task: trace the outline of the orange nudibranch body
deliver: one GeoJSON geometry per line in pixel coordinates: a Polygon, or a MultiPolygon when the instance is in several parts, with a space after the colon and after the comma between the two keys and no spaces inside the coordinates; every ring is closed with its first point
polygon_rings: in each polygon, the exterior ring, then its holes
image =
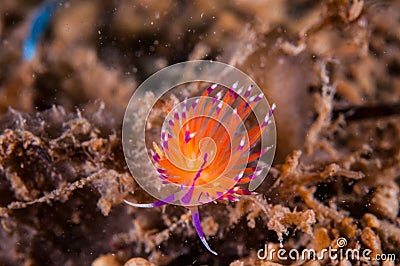
{"type": "Polygon", "coordinates": [[[154,150],[152,157],[160,178],[166,183],[173,183],[181,186],[181,191],[155,203],[145,204],[127,203],[136,207],[155,207],[179,201],[191,210],[193,223],[200,238],[207,249],[214,254],[217,254],[209,248],[201,228],[198,208],[192,206],[204,204],[218,200],[238,201],[240,195],[252,194],[239,186],[247,183],[261,173],[261,169],[257,165],[259,159],[269,148],[254,151],[263,132],[271,121],[275,104],[269,111],[263,122],[250,129],[245,128],[244,122],[257,104],[264,97],[262,93],[258,95],[252,95],[252,84],[246,89],[237,89],[238,83],[234,83],[231,89],[221,89],[217,91],[217,84],[212,85],[199,97],[184,100],[169,113],[161,129],[161,140],[159,144],[153,143],[154,150]]]}
{"type": "Polygon", "coordinates": [[[197,200],[204,202],[208,202],[220,199],[235,200],[235,195],[250,193],[232,185],[247,183],[260,171],[255,166],[260,155],[267,151],[251,152],[269,122],[272,115],[272,108],[262,125],[257,125],[249,130],[245,129],[243,122],[257,103],[263,98],[262,94],[250,97],[252,85],[241,96],[242,88],[237,91],[230,89],[224,93],[223,89],[215,93],[216,84],[205,90],[202,96],[190,102],[186,100],[179,107],[174,109],[166,120],[161,133],[161,142],[160,146],[154,143],[155,152],[153,158],[161,178],[168,182],[193,187],[193,191],[200,186],[197,192],[192,194],[190,198],[185,198],[187,204],[197,200]]]}

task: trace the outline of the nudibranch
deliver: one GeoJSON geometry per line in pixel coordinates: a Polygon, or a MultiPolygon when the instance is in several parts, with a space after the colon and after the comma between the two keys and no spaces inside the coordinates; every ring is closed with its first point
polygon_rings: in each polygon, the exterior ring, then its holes
{"type": "Polygon", "coordinates": [[[127,204],[136,207],[148,208],[161,206],[178,201],[191,211],[193,224],[200,239],[204,245],[213,255],[218,254],[209,247],[201,227],[198,206],[219,200],[236,201],[243,195],[248,195],[253,193],[243,188],[243,184],[248,183],[262,171],[257,164],[260,157],[268,151],[270,147],[262,149],[257,145],[263,132],[271,122],[275,106],[271,107],[263,121],[248,130],[243,122],[247,119],[258,102],[264,98],[264,94],[252,95],[252,84],[246,89],[237,89],[239,83],[235,82],[230,89],[217,89],[217,84],[208,87],[201,96],[196,98],[186,99],[169,113],[162,127],[160,144],[153,143],[152,161],[164,184],[176,184],[180,186],[180,190],[157,202],[145,204],[135,203],[125,200],[127,204]]]}

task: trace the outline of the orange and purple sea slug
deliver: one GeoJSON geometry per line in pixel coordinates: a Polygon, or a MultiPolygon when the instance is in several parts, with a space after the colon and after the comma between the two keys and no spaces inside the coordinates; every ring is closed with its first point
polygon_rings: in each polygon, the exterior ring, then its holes
{"type": "Polygon", "coordinates": [[[172,183],[180,186],[180,190],[157,202],[146,204],[142,204],[125,201],[129,206],[149,208],[178,202],[191,210],[193,224],[201,241],[210,252],[217,255],[208,245],[201,227],[198,206],[219,200],[238,201],[240,196],[253,194],[242,187],[262,172],[257,162],[261,156],[268,151],[270,147],[260,149],[259,142],[263,132],[271,122],[275,106],[271,107],[263,122],[249,129],[244,124],[258,102],[264,98],[264,94],[252,95],[252,84],[246,89],[237,89],[237,82],[227,90],[223,88],[218,89],[216,84],[208,87],[200,97],[186,99],[167,116],[161,130],[161,138],[160,143],[153,143],[153,150],[152,159],[159,176],[165,184],[172,183]]]}

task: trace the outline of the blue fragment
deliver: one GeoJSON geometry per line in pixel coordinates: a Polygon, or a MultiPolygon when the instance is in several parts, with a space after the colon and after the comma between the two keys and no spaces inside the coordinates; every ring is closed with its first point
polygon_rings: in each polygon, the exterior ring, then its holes
{"type": "Polygon", "coordinates": [[[32,20],[30,29],[26,38],[23,44],[23,59],[26,61],[31,61],[34,57],[36,53],[38,43],[41,37],[47,28],[48,25],[56,10],[60,5],[61,0],[47,0],[40,6],[32,20]]]}

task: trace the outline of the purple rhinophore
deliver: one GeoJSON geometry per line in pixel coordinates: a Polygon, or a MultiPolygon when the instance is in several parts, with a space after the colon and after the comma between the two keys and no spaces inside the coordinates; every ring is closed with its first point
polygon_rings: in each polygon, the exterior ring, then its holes
{"type": "Polygon", "coordinates": [[[229,88],[228,91],[230,97],[234,96],[236,93],[233,89],[229,88]]]}
{"type": "Polygon", "coordinates": [[[222,108],[223,102],[221,101],[216,108],[216,113],[219,114],[222,108]]]}
{"type": "Polygon", "coordinates": [[[195,109],[195,108],[197,105],[199,101],[199,99],[198,99],[194,101],[191,108],[194,109],[195,109]]]}
{"type": "Polygon", "coordinates": [[[240,142],[237,150],[239,151],[240,149],[240,151],[243,150],[245,143],[245,138],[243,137],[240,142]]]}
{"type": "Polygon", "coordinates": [[[187,143],[191,140],[190,136],[190,132],[187,130],[186,130],[184,138],[185,142],[187,143]]]}
{"type": "Polygon", "coordinates": [[[246,91],[244,95],[244,98],[248,98],[250,96],[252,88],[253,88],[253,85],[250,85],[246,91]]]}
{"type": "Polygon", "coordinates": [[[212,98],[212,103],[215,104],[216,102],[221,100],[222,96],[222,91],[219,91],[216,95],[212,97],[213,99],[212,98]]]}
{"type": "Polygon", "coordinates": [[[216,194],[217,196],[217,200],[221,198],[222,196],[223,198],[224,193],[223,193],[219,191],[217,191],[216,194]]]}
{"type": "Polygon", "coordinates": [[[271,146],[267,146],[267,147],[263,149],[259,152],[259,156],[261,157],[262,156],[273,147],[271,146]]]}
{"type": "Polygon", "coordinates": [[[270,124],[270,119],[273,115],[274,111],[276,107],[276,106],[275,102],[270,109],[267,116],[266,117],[262,125],[262,127],[264,127],[268,126],[269,122],[270,124]]]}
{"type": "Polygon", "coordinates": [[[154,153],[152,157],[155,162],[159,162],[160,158],[161,159],[158,153],[154,153]]]}
{"type": "Polygon", "coordinates": [[[201,192],[198,197],[197,202],[202,204],[205,202],[201,202],[201,198],[204,193],[202,192],[201,192]]]}
{"type": "Polygon", "coordinates": [[[187,193],[181,198],[181,202],[187,205],[190,203],[193,195],[194,189],[194,185],[191,185],[187,193]]]}
{"type": "Polygon", "coordinates": [[[164,150],[168,149],[168,141],[163,141],[162,146],[164,150]]]}
{"type": "Polygon", "coordinates": [[[260,93],[254,100],[255,103],[259,102],[263,97],[263,93],[260,93]]]}
{"type": "Polygon", "coordinates": [[[212,93],[211,92],[217,87],[217,84],[215,84],[211,85],[211,86],[207,88],[207,93],[208,95],[212,93]]]}
{"type": "Polygon", "coordinates": [[[203,170],[205,165],[207,162],[208,153],[205,153],[204,158],[203,164],[202,164],[200,168],[196,174],[195,179],[194,177],[194,182],[199,178],[203,170]]]}

